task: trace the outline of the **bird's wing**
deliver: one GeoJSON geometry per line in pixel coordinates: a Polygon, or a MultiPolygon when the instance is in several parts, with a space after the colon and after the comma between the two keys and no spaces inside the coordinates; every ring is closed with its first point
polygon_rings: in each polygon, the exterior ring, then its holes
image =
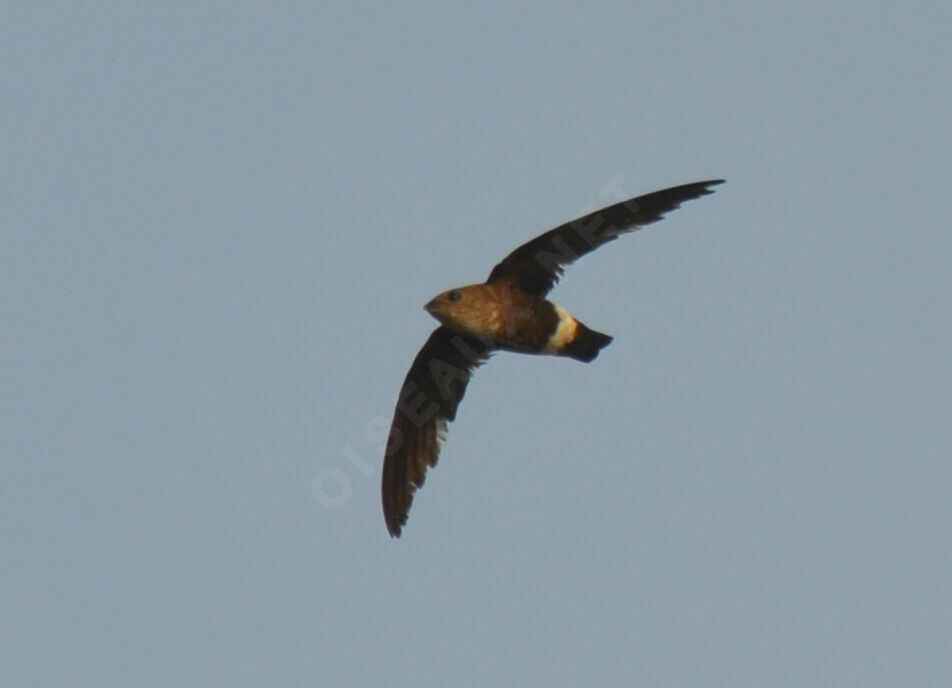
{"type": "Polygon", "coordinates": [[[397,537],[406,521],[415,490],[423,484],[427,467],[436,464],[447,423],[454,419],[472,372],[492,354],[492,347],[479,339],[458,334],[442,326],[435,329],[414,360],[400,390],[385,453],[381,488],[384,515],[390,535],[397,537]]]}
{"type": "Polygon", "coordinates": [[[665,213],[678,207],[682,202],[712,193],[710,187],[720,184],[725,180],[711,180],[687,184],[653,192],[596,211],[548,231],[518,247],[493,268],[487,282],[514,281],[523,291],[543,297],[557,282],[565,266],[591,251],[623,234],[660,220],[665,213]]]}

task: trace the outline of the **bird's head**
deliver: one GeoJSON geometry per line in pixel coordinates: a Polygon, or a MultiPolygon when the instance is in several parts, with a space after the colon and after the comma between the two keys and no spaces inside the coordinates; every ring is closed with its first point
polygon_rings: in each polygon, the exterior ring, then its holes
{"type": "Polygon", "coordinates": [[[494,336],[499,326],[499,307],[498,300],[493,298],[492,289],[489,285],[481,284],[457,288],[441,293],[425,304],[424,309],[444,326],[462,333],[483,336],[494,336]]]}

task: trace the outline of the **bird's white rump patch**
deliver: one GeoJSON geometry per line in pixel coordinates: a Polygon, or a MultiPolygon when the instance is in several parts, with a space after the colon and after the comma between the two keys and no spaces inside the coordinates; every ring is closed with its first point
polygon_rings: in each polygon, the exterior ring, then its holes
{"type": "Polygon", "coordinates": [[[547,353],[558,353],[566,346],[570,344],[575,340],[578,330],[578,323],[569,313],[559,306],[555,305],[555,310],[559,317],[558,325],[554,333],[549,338],[545,351],[547,353]]]}

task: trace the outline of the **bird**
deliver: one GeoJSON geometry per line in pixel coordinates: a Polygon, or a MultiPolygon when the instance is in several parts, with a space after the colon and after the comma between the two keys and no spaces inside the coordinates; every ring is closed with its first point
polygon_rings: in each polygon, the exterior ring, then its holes
{"type": "Polygon", "coordinates": [[[724,183],[723,178],[679,185],[635,197],[601,209],[554,228],[521,245],[495,265],[484,283],[458,287],[442,292],[423,306],[439,323],[415,357],[400,389],[384,451],[381,487],[382,505],[386,526],[391,537],[399,537],[407,521],[415,491],[423,485],[428,467],[436,466],[449,421],[453,422],[473,372],[496,351],[561,356],[587,363],[593,361],[614,337],[591,329],[545,297],[561,278],[565,267],[596,248],[658,220],[683,202],[713,193],[712,187],[724,183]]]}

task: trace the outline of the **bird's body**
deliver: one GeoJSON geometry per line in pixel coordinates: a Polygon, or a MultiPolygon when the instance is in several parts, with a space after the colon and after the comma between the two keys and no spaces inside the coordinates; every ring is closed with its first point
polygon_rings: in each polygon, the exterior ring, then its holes
{"type": "Polygon", "coordinates": [[[495,283],[472,285],[451,290],[439,295],[423,307],[446,327],[460,334],[477,337],[489,343],[496,349],[523,353],[564,355],[586,361],[593,360],[599,349],[611,342],[611,337],[589,330],[563,309],[546,299],[527,293],[508,280],[495,283]]]}
{"type": "Polygon", "coordinates": [[[724,180],[713,180],[669,188],[613,205],[546,232],[514,250],[494,268],[485,283],[460,287],[441,293],[425,305],[425,309],[441,323],[421,349],[408,372],[399,395],[385,453],[382,484],[383,510],[390,535],[399,536],[408,514],[414,491],[423,484],[427,467],[435,465],[447,423],[453,420],[472,372],[496,350],[564,356],[590,363],[613,338],[591,329],[544,297],[558,280],[565,265],[621,235],[660,219],[664,213],[679,206],[684,201],[712,193],[710,188],[724,180]]]}

